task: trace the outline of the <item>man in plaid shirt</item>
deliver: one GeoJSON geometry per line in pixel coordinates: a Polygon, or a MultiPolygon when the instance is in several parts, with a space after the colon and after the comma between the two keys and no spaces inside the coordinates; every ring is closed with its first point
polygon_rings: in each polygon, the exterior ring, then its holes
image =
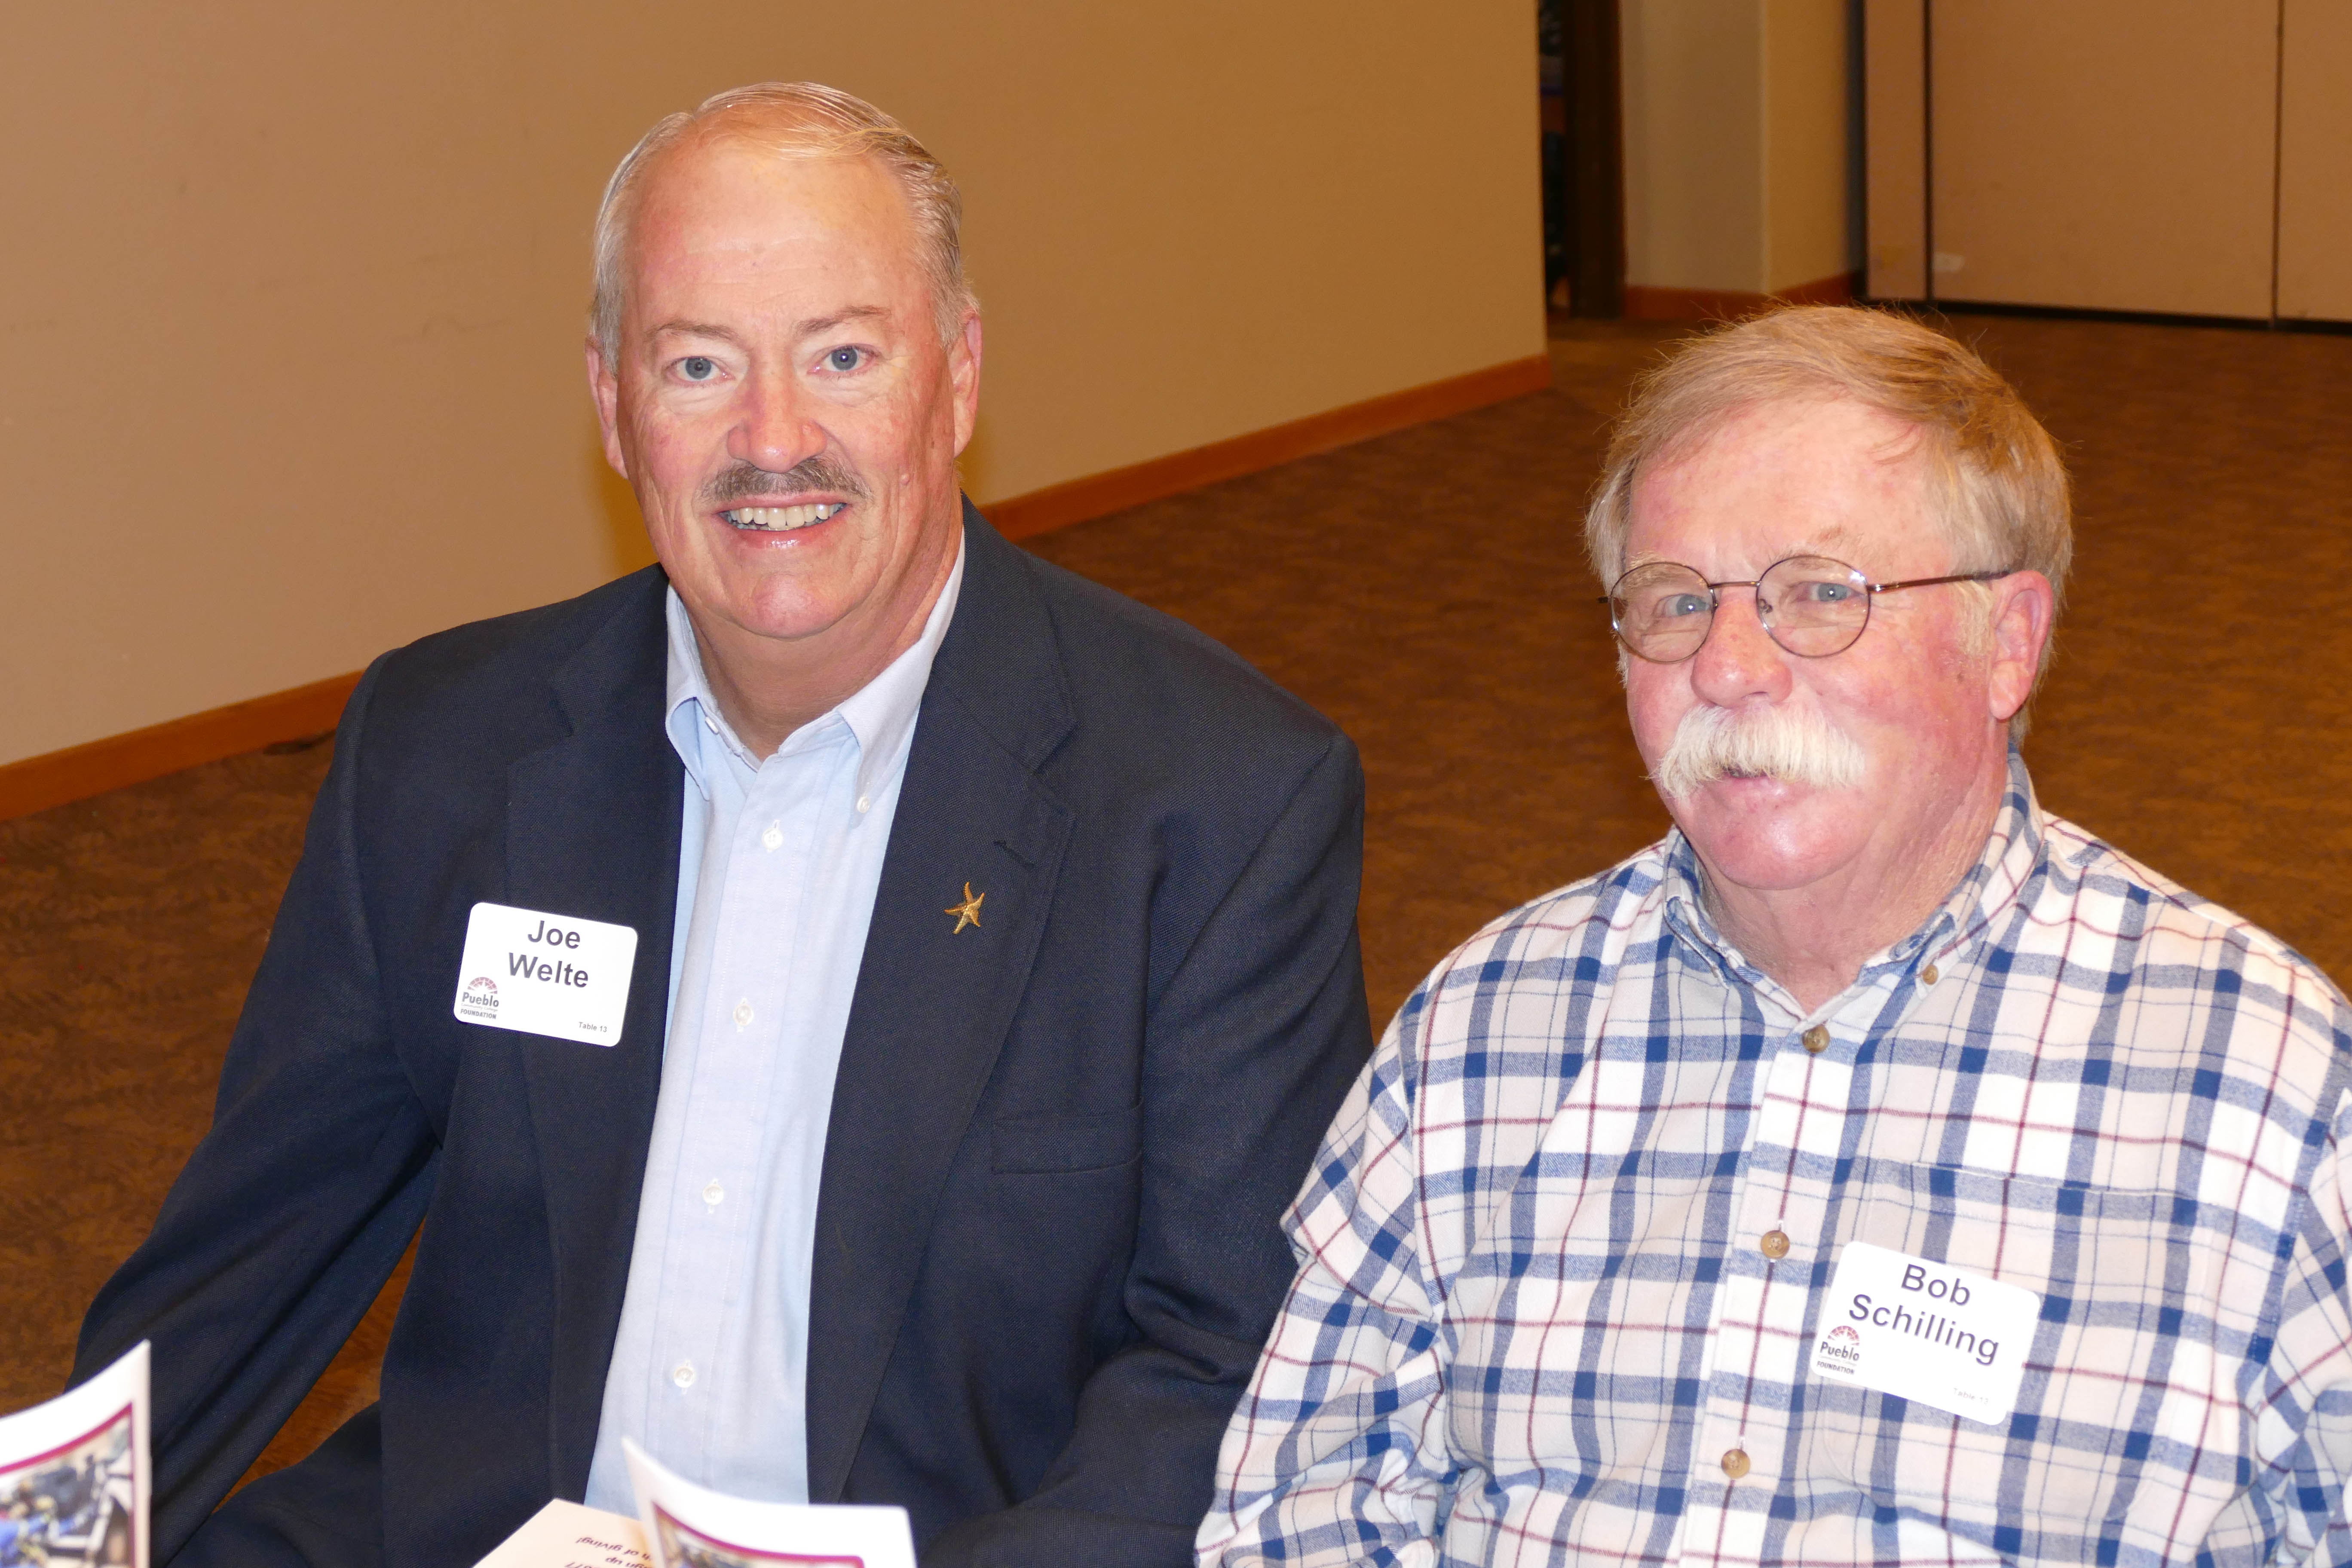
{"type": "Polygon", "coordinates": [[[1286,1224],[1303,1268],[1225,1440],[1202,1563],[2240,1563],[2352,1560],[2342,1489],[2352,1454],[2352,1306],[2346,1290],[2352,1010],[2321,973],[2274,939],[2040,810],[2013,740],[2043,662],[2071,547],[2066,479],[2051,441],[2010,388],[1964,347],[1916,324],[1861,310],[1811,308],[1761,316],[1692,346],[1645,381],[1615,437],[1586,531],[1619,637],[1632,727],[1677,830],[1627,862],[1501,917],[1444,962],[1404,1006],[1336,1122],[1286,1224]]]}

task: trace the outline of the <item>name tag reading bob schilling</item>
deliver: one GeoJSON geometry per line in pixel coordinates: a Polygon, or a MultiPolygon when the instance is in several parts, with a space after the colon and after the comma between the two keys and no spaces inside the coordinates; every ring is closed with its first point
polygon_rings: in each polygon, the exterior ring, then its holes
{"type": "Polygon", "coordinates": [[[2034,1291],[1938,1263],[1861,1242],[1848,1242],[1843,1248],[1816,1334],[1811,1370],[1829,1380],[1857,1384],[1982,1423],[1999,1423],[2013,1410],[2042,1300],[2034,1291]]]}

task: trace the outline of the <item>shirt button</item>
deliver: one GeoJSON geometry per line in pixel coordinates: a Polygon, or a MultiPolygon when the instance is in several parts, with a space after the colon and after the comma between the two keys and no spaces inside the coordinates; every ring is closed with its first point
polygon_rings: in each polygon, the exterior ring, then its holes
{"type": "Polygon", "coordinates": [[[1768,1259],[1777,1261],[1786,1257],[1790,1249],[1790,1243],[1785,1233],[1776,1228],[1761,1237],[1759,1247],[1768,1259]]]}
{"type": "Polygon", "coordinates": [[[747,998],[739,1002],[733,1011],[733,1018],[739,1028],[748,1027],[753,1020],[754,1015],[752,1006],[747,998]]]}
{"type": "MultiPolygon", "coordinates": [[[[671,1380],[677,1388],[684,1390],[691,1387],[696,1378],[696,1370],[690,1362],[681,1362],[671,1372],[671,1380]]],[[[1741,1459],[1743,1471],[1745,1467],[1744,1455],[1741,1459]]],[[[1729,1468],[1729,1460],[1727,1457],[1726,1468],[1729,1468]]]]}
{"type": "Polygon", "coordinates": [[[1728,1478],[1735,1481],[1746,1476],[1751,1468],[1749,1458],[1742,1449],[1735,1447],[1725,1452],[1721,1458],[1721,1468],[1728,1478]]]}
{"type": "Polygon", "coordinates": [[[1937,966],[1931,963],[1926,966],[1921,973],[1920,978],[1923,984],[1931,987],[1937,984],[1940,977],[1937,966]]]}
{"type": "Polygon", "coordinates": [[[869,795],[860,795],[856,803],[856,810],[860,814],[866,814],[869,812],[871,804],[869,795]]]}
{"type": "Polygon", "coordinates": [[[1830,1035],[1825,1026],[1817,1025],[1806,1030],[1801,1037],[1803,1047],[1808,1052],[1817,1054],[1825,1049],[1830,1043],[1830,1035]]]}
{"type": "Polygon", "coordinates": [[[772,851],[780,847],[784,839],[779,822],[772,822],[761,835],[761,841],[766,849],[772,851]]]}
{"type": "Polygon", "coordinates": [[[707,1205],[714,1207],[722,1203],[725,1194],[723,1187],[720,1182],[715,1179],[709,1183],[702,1192],[702,1196],[707,1205]]]}

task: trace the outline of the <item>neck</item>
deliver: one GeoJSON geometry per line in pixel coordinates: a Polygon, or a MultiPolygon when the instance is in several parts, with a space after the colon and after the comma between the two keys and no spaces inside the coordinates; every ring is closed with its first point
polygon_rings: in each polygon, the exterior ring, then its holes
{"type": "Polygon", "coordinates": [[[1917,930],[1985,851],[2006,785],[2005,752],[2002,766],[1980,773],[1940,831],[1890,863],[1868,864],[1866,858],[1802,888],[1778,890],[1744,888],[1717,874],[1701,855],[1704,902],[1720,931],[1751,962],[1793,994],[1809,1013],[1854,984],[1864,961],[1917,930]]]}
{"type": "Polygon", "coordinates": [[[772,756],[795,730],[826,713],[869,683],[919,639],[957,561],[960,530],[929,566],[929,581],[922,593],[898,598],[894,612],[856,626],[845,621],[809,637],[790,639],[761,636],[687,605],[708,687],[731,729],[755,758],[772,756]]]}

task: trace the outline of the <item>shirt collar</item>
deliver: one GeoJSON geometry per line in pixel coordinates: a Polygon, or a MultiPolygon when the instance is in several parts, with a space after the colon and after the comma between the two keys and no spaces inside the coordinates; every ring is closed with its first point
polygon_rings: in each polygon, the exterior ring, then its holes
{"type": "MultiPolygon", "coordinates": [[[[857,786],[861,797],[872,795],[906,743],[916,722],[934,660],[953,616],[964,567],[964,550],[960,539],[955,561],[917,640],[856,693],[786,738],[780,753],[837,719],[848,728],[859,747],[857,786]]],[[[701,747],[694,731],[698,723],[716,735],[730,753],[755,773],[762,763],[739,739],[709,689],[691,620],[674,586],[666,591],[667,658],[665,731],[705,798],[711,795],[710,782],[703,773],[701,747]]]]}
{"type": "MultiPolygon", "coordinates": [[[[2021,754],[2013,742],[2009,752],[2007,785],[1982,854],[1946,899],[1913,932],[1864,962],[1855,984],[1871,985],[1891,973],[1904,973],[1947,957],[1971,944],[2016,899],[2043,862],[2045,847],[2042,816],[2021,754]]],[[[1694,849],[1676,827],[1665,840],[1664,883],[1666,916],[1680,934],[1751,984],[1763,977],[1720,933],[1703,905],[1700,868],[1694,849]]]]}

